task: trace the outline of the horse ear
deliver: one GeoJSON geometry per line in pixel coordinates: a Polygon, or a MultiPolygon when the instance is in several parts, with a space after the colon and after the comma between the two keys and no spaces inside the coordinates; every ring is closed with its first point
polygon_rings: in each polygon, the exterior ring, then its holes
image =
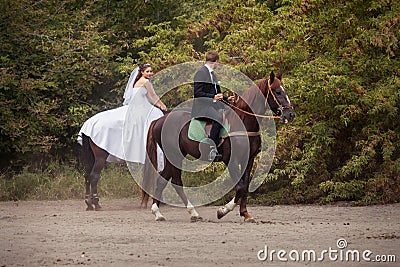
{"type": "Polygon", "coordinates": [[[269,81],[270,79],[271,84],[274,80],[275,78],[275,75],[273,71],[271,71],[269,81]]]}
{"type": "Polygon", "coordinates": [[[283,73],[281,73],[277,75],[277,78],[281,81],[282,81],[283,75],[283,73]]]}

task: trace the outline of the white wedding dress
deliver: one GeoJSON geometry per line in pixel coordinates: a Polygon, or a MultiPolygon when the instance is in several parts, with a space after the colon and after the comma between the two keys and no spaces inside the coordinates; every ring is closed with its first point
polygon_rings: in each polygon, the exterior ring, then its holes
{"type": "MultiPolygon", "coordinates": [[[[144,86],[140,87],[134,88],[128,84],[124,97],[124,105],[114,109],[101,112],[88,119],[83,125],[78,135],[78,141],[82,146],[82,134],[88,135],[96,145],[109,153],[107,160],[109,162],[119,162],[123,161],[130,162],[135,162],[144,164],[146,156],[146,146],[148,130],[152,121],[159,118],[163,115],[162,111],[151,104],[147,97],[147,90],[144,86]]],[[[162,170],[164,164],[163,153],[158,146],[158,171],[162,170]]]]}

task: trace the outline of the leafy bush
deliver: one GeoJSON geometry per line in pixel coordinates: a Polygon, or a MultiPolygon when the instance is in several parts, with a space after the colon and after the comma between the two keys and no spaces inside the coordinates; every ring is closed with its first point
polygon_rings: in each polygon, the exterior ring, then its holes
{"type": "MultiPolygon", "coordinates": [[[[32,172],[26,167],[21,173],[14,175],[11,179],[4,176],[0,176],[0,200],[55,200],[83,198],[85,193],[83,172],[78,171],[74,166],[69,166],[66,164],[61,165],[56,162],[52,162],[46,169],[40,172],[32,172]]],[[[98,190],[101,198],[136,198],[140,195],[140,191],[125,165],[109,164],[102,173],[99,183],[98,190]]]]}
{"type": "Polygon", "coordinates": [[[348,182],[337,182],[327,181],[320,184],[320,188],[329,195],[322,200],[322,202],[326,202],[331,203],[335,201],[351,201],[359,199],[364,195],[364,188],[366,183],[363,181],[356,180],[352,180],[348,182]]]}
{"type": "Polygon", "coordinates": [[[35,173],[30,172],[26,166],[22,172],[13,176],[12,179],[7,179],[4,175],[0,176],[0,200],[24,200],[28,199],[32,194],[36,190],[40,187],[48,183],[50,177],[43,175],[39,175],[35,173]]]}

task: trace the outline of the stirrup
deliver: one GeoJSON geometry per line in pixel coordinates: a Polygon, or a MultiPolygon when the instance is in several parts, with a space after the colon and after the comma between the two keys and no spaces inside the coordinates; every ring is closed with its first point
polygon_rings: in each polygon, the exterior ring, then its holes
{"type": "Polygon", "coordinates": [[[222,155],[218,153],[217,149],[213,147],[212,147],[208,157],[209,162],[210,161],[218,161],[222,159],[222,155]]]}

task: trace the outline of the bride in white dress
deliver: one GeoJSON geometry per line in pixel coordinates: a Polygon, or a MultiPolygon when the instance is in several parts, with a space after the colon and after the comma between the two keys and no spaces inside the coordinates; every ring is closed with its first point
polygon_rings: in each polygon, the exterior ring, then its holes
{"type": "MultiPolygon", "coordinates": [[[[114,109],[101,112],[88,119],[83,125],[78,136],[78,142],[82,145],[82,134],[88,135],[96,145],[109,153],[107,160],[109,162],[118,162],[122,161],[144,163],[146,155],[146,145],[147,133],[151,122],[156,119],[164,115],[161,110],[166,110],[166,106],[162,102],[156,94],[149,79],[154,74],[151,65],[147,63],[143,63],[133,71],[130,78],[124,94],[124,99],[123,106],[114,109]]],[[[159,148],[159,157],[162,157],[162,153],[159,148]]],[[[159,165],[159,170],[163,167],[159,165]]]]}

